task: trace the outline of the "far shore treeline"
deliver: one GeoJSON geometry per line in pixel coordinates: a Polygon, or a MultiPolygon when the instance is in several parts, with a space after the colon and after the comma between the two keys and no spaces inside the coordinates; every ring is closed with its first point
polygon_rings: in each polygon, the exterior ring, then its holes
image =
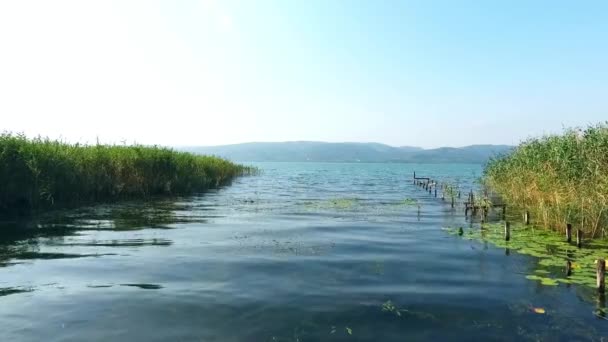
{"type": "Polygon", "coordinates": [[[519,146],[510,154],[493,159],[486,166],[484,178],[486,185],[498,192],[509,205],[523,211],[529,211],[535,224],[563,232],[568,222],[576,229],[582,229],[586,237],[604,237],[608,232],[608,123],[603,123],[583,129],[569,129],[562,134],[527,140],[519,146]]]}
{"type": "Polygon", "coordinates": [[[32,211],[54,207],[77,205],[85,203],[112,201],[122,199],[143,199],[161,195],[182,195],[200,192],[226,184],[236,177],[254,172],[256,169],[240,165],[214,156],[201,156],[157,146],[84,145],[80,144],[73,144],[41,138],[29,139],[22,135],[3,133],[0,137],[0,214],[28,213],[32,211]]]}

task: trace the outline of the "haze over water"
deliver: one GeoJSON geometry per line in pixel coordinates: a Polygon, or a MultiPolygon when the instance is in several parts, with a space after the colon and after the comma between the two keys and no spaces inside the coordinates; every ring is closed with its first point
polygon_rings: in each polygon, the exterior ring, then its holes
{"type": "Polygon", "coordinates": [[[199,196],[146,203],[133,202],[53,212],[28,221],[3,221],[0,238],[0,327],[3,341],[352,341],[452,340],[597,340],[608,335],[608,323],[592,314],[596,305],[591,289],[574,286],[545,287],[524,277],[534,269],[536,259],[446,233],[444,227],[467,226],[461,208],[452,211],[449,205],[412,185],[412,173],[457,181],[467,190],[482,171],[478,165],[452,165],[301,163],[260,163],[261,175],[237,179],[231,186],[199,196]],[[547,311],[542,315],[532,312],[537,306],[547,311]],[[421,214],[408,199],[419,201],[421,214]]]}

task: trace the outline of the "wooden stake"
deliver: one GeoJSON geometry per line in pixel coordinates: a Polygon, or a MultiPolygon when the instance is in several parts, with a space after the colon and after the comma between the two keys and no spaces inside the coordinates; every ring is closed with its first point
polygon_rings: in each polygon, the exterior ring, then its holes
{"type": "Polygon", "coordinates": [[[603,293],[604,293],[605,289],[605,267],[606,263],[605,259],[597,259],[596,262],[597,269],[596,270],[596,285],[598,292],[603,293]]]}
{"type": "Polygon", "coordinates": [[[582,247],[583,233],[581,229],[577,229],[576,240],[577,247],[582,247]]]}
{"type": "Polygon", "coordinates": [[[566,238],[568,243],[570,243],[572,240],[572,225],[569,223],[568,222],[566,229],[566,238]]]}
{"type": "Polygon", "coordinates": [[[505,241],[509,241],[510,239],[510,222],[506,221],[505,224],[504,229],[505,241]]]}
{"type": "Polygon", "coordinates": [[[567,260],[566,265],[566,276],[571,276],[572,272],[572,264],[570,260],[567,260]]]}
{"type": "Polygon", "coordinates": [[[461,197],[461,193],[462,192],[458,191],[458,196],[459,200],[461,197]]]}
{"type": "Polygon", "coordinates": [[[435,185],[434,193],[434,197],[437,198],[437,186],[435,185]]]}
{"type": "Polygon", "coordinates": [[[451,200],[451,208],[454,208],[455,203],[454,202],[454,198],[452,195],[451,200]]]}
{"type": "Polygon", "coordinates": [[[526,211],[524,215],[524,221],[526,225],[529,225],[530,221],[530,215],[528,211],[526,211]]]}

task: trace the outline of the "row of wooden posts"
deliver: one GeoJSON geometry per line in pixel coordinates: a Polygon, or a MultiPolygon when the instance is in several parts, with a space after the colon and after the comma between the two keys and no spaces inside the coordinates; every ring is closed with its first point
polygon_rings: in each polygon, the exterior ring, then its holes
{"type": "MultiPolygon", "coordinates": [[[[482,214],[481,223],[483,224],[488,213],[488,206],[476,206],[474,202],[474,195],[472,190],[468,196],[467,202],[465,202],[465,216],[468,217],[469,210],[474,216],[478,210],[482,210],[482,214]]],[[[602,295],[605,291],[605,283],[606,259],[598,259],[596,262],[596,277],[597,289],[602,295]]],[[[432,194],[434,188],[434,197],[437,198],[437,182],[428,177],[417,177],[414,171],[414,184],[422,188],[432,194]]],[[[505,241],[510,241],[511,237],[511,229],[509,221],[505,221],[504,228],[504,235],[505,241]]],[[[583,241],[583,233],[581,229],[576,229],[576,246],[582,249],[583,241]]],[[[566,235],[566,242],[572,243],[572,224],[567,224],[565,229],[566,235]]],[[[506,204],[496,204],[491,207],[498,207],[502,208],[502,218],[506,219],[506,204]]],[[[524,224],[530,225],[530,214],[527,210],[523,215],[524,224]]],[[[572,271],[571,260],[567,260],[566,265],[566,272],[569,277],[572,271]]],[[[451,195],[451,207],[455,208],[455,198],[451,195]]],[[[445,200],[444,190],[441,194],[441,199],[445,200]]],[[[462,196],[459,190],[456,197],[460,198],[462,196]]]]}

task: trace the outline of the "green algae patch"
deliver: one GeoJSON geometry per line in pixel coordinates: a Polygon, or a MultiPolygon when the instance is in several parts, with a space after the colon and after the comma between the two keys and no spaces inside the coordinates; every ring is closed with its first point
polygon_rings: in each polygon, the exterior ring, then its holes
{"type": "Polygon", "coordinates": [[[608,240],[604,239],[591,241],[578,248],[575,244],[566,242],[564,236],[551,231],[537,229],[533,227],[521,225],[511,225],[510,241],[505,241],[504,234],[504,223],[492,223],[481,226],[464,230],[464,234],[460,233],[460,228],[447,227],[442,229],[449,234],[475,241],[488,242],[498,247],[537,258],[538,262],[534,264],[531,274],[526,275],[527,279],[538,282],[545,286],[556,286],[560,284],[575,284],[594,288],[596,284],[596,269],[595,260],[608,258],[608,240]],[[567,264],[570,260],[570,274],[567,273],[567,264]]]}
{"type": "Polygon", "coordinates": [[[410,198],[406,198],[398,203],[399,205],[404,206],[414,206],[418,204],[417,200],[410,198]]]}
{"type": "Polygon", "coordinates": [[[360,206],[360,198],[334,198],[323,200],[319,200],[311,201],[303,203],[304,208],[311,210],[351,210],[360,206]]]}
{"type": "Polygon", "coordinates": [[[350,209],[356,206],[357,205],[359,200],[356,198],[339,198],[337,199],[332,199],[328,201],[328,206],[332,208],[339,209],[350,209]]]}

